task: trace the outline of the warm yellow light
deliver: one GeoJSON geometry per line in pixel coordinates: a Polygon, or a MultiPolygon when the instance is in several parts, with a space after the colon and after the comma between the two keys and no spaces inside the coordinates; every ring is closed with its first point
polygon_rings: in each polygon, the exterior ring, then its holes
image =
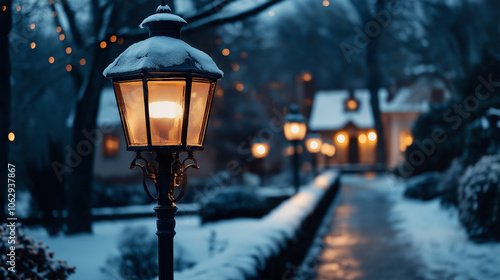
{"type": "Polygon", "coordinates": [[[367,136],[365,134],[361,134],[360,136],[359,134],[358,141],[362,144],[363,144],[367,142],[367,136]]]}
{"type": "Polygon", "coordinates": [[[33,41],[30,45],[31,49],[35,49],[36,47],[36,43],[34,42],[33,41]]]}
{"type": "Polygon", "coordinates": [[[86,61],[83,57],[80,61],[80,65],[84,66],[86,63],[86,61]]]}
{"type": "Polygon", "coordinates": [[[345,135],[341,133],[341,134],[338,135],[336,139],[338,143],[342,143],[341,144],[345,142],[346,141],[346,137],[345,135]]]}
{"type": "Polygon", "coordinates": [[[307,127],[305,123],[293,122],[289,122],[291,123],[285,123],[284,128],[284,133],[287,140],[292,141],[298,140],[302,140],[305,138],[307,131],[307,127]]]}
{"type": "Polygon", "coordinates": [[[176,102],[168,101],[156,101],[158,102],[153,102],[149,103],[149,109],[150,117],[153,118],[157,119],[162,118],[173,119],[177,117],[182,114],[182,109],[176,102]]]}
{"type": "Polygon", "coordinates": [[[329,143],[325,142],[324,142],[321,147],[321,153],[327,156],[332,157],[335,155],[336,150],[335,146],[329,143]]]}
{"type": "Polygon", "coordinates": [[[312,140],[314,141],[311,141],[309,145],[311,149],[315,150],[316,149],[320,146],[319,145],[317,141],[316,140],[312,140]]]}
{"type": "Polygon", "coordinates": [[[226,48],[222,50],[222,54],[225,56],[228,56],[230,54],[230,50],[226,48]]]}
{"type": "Polygon", "coordinates": [[[246,52],[241,52],[240,54],[240,58],[245,59],[249,58],[248,57],[248,53],[246,52]]]}
{"type": "Polygon", "coordinates": [[[267,150],[265,146],[263,145],[258,145],[257,149],[257,153],[261,154],[265,154],[266,150],[267,150]]]}
{"type": "Polygon", "coordinates": [[[107,47],[107,43],[104,41],[103,40],[100,44],[100,47],[103,49],[107,47]]]}
{"type": "Polygon", "coordinates": [[[236,90],[240,92],[244,90],[244,86],[241,82],[237,82],[236,85],[236,90]]]}
{"type": "Polygon", "coordinates": [[[5,5],[2,7],[2,11],[6,11],[6,7],[5,5]]]}
{"type": "Polygon", "coordinates": [[[368,135],[368,139],[371,141],[375,141],[377,138],[377,136],[375,132],[370,132],[368,135]]]}
{"type": "Polygon", "coordinates": [[[322,4],[323,4],[323,6],[327,7],[331,4],[330,3],[328,0],[324,0],[322,4]]]}
{"type": "Polygon", "coordinates": [[[254,158],[263,158],[267,156],[269,152],[269,145],[266,143],[255,143],[253,144],[252,145],[252,154],[254,158]]]}
{"type": "Polygon", "coordinates": [[[32,30],[35,29],[36,26],[33,22],[30,26],[30,30],[31,28],[32,30]]]}
{"type": "Polygon", "coordinates": [[[65,39],[65,35],[64,34],[60,34],[59,36],[59,40],[63,41],[65,39]]]}
{"type": "Polygon", "coordinates": [[[351,99],[347,101],[347,108],[350,110],[356,110],[358,106],[358,102],[356,100],[352,99],[351,99]]]}
{"type": "Polygon", "coordinates": [[[268,15],[271,17],[275,16],[275,12],[274,11],[270,11],[269,10],[268,15]]]}
{"type": "Polygon", "coordinates": [[[72,67],[69,63],[66,67],[66,71],[68,72],[72,71],[72,67]]]}
{"type": "Polygon", "coordinates": [[[113,35],[110,37],[110,42],[114,43],[115,42],[117,41],[117,36],[113,35]]]}
{"type": "Polygon", "coordinates": [[[312,75],[309,73],[304,73],[302,77],[303,81],[304,81],[308,82],[312,80],[312,75]]]}
{"type": "Polygon", "coordinates": [[[232,70],[236,72],[240,70],[240,66],[237,64],[233,64],[232,66],[232,70]]]}
{"type": "Polygon", "coordinates": [[[62,27],[60,26],[59,25],[56,29],[56,30],[59,34],[62,30],[62,27]]]}
{"type": "Polygon", "coordinates": [[[118,38],[117,43],[120,45],[124,43],[124,39],[122,38],[118,38]]]}
{"type": "Polygon", "coordinates": [[[15,134],[12,132],[11,131],[8,135],[9,142],[10,140],[11,142],[15,140],[15,134]]]}
{"type": "Polygon", "coordinates": [[[66,49],[66,53],[69,54],[71,54],[72,50],[71,47],[67,47],[66,49]]]}
{"type": "Polygon", "coordinates": [[[399,136],[400,150],[401,152],[405,152],[406,151],[408,146],[410,146],[413,142],[413,138],[410,131],[406,130],[407,131],[401,131],[399,136]]]}
{"type": "Polygon", "coordinates": [[[49,57],[48,61],[50,64],[54,63],[54,59],[55,61],[54,57],[49,57]]]}
{"type": "Polygon", "coordinates": [[[316,153],[320,152],[322,145],[322,140],[318,138],[308,138],[306,141],[306,146],[307,150],[311,153],[316,153]]]}
{"type": "Polygon", "coordinates": [[[17,6],[16,9],[18,12],[21,11],[21,6],[17,6]]]}
{"type": "Polygon", "coordinates": [[[413,142],[413,137],[410,135],[409,135],[405,137],[405,141],[403,142],[407,145],[405,146],[410,146],[413,142]]]}
{"type": "Polygon", "coordinates": [[[112,157],[117,155],[119,152],[120,142],[120,138],[114,135],[105,135],[104,138],[104,143],[103,152],[104,156],[108,157],[112,157]]]}

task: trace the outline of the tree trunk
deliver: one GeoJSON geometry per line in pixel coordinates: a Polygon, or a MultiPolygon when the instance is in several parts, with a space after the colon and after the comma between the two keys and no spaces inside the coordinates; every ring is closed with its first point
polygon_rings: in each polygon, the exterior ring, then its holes
{"type": "Polygon", "coordinates": [[[91,70],[80,90],[75,112],[73,123],[73,129],[70,161],[65,163],[70,169],[67,178],[68,186],[68,227],[67,234],[72,234],[82,232],[91,232],[91,205],[93,174],[93,167],[95,146],[101,144],[102,140],[102,133],[96,129],[96,122],[101,91],[106,81],[102,75],[104,69],[108,60],[110,48],[101,49],[97,47],[94,51],[94,57],[91,63],[91,70]]]}
{"type": "MultiPolygon", "coordinates": [[[[11,28],[12,21],[11,6],[11,0],[0,0],[0,7],[6,7],[5,11],[0,11],[0,99],[2,100],[0,103],[0,111],[2,115],[0,118],[0,164],[2,172],[0,172],[2,180],[6,178],[8,161],[8,149],[9,141],[7,137],[10,129],[11,88],[10,81],[11,74],[10,71],[9,48],[9,35],[11,28]]],[[[7,185],[5,181],[0,184],[0,220],[5,221],[6,216],[5,212],[7,189],[7,185]]]]}
{"type": "MultiPolygon", "coordinates": [[[[370,102],[374,121],[375,129],[377,134],[376,155],[376,163],[386,165],[386,150],[384,129],[382,124],[378,92],[381,87],[381,82],[380,67],[378,57],[379,41],[385,28],[381,27],[378,36],[375,36],[367,47],[367,62],[369,69],[369,78],[368,87],[371,97],[370,102]]],[[[376,12],[380,11],[386,8],[385,4],[385,0],[378,0],[376,4],[376,12]]],[[[365,22],[366,23],[374,19],[370,17],[368,12],[365,22]]]]}

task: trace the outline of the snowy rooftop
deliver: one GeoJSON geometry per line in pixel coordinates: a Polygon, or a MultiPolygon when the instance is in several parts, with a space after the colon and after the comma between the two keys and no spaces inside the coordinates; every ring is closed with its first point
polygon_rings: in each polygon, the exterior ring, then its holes
{"type": "MultiPolygon", "coordinates": [[[[368,129],[374,127],[374,122],[370,105],[370,93],[367,89],[354,90],[354,96],[359,102],[359,107],[357,111],[345,111],[344,107],[345,100],[349,98],[349,90],[341,90],[317,91],[315,95],[309,123],[310,130],[338,130],[344,128],[349,122],[361,129],[368,129]]],[[[393,99],[389,101],[387,89],[379,89],[379,96],[380,108],[382,113],[395,113],[416,112],[420,113],[425,112],[429,109],[429,100],[424,96],[415,93],[415,89],[405,87],[400,89],[393,99]]]]}
{"type": "Polygon", "coordinates": [[[101,92],[99,107],[100,108],[97,117],[97,127],[103,127],[116,126],[121,125],[121,122],[117,105],[115,97],[113,87],[105,87],[101,92]]]}

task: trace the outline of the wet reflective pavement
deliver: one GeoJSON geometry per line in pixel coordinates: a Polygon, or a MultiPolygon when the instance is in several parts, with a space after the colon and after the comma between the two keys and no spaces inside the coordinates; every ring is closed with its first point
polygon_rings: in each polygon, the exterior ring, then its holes
{"type": "Polygon", "coordinates": [[[396,237],[395,221],[390,221],[390,211],[393,203],[383,193],[376,190],[381,187],[387,188],[387,183],[381,176],[373,180],[353,175],[342,176],[342,188],[330,216],[323,223],[318,237],[300,269],[296,279],[331,280],[349,280],[353,279],[374,280],[424,280],[423,274],[424,266],[417,260],[411,257],[411,249],[410,244],[404,243],[396,237]]]}

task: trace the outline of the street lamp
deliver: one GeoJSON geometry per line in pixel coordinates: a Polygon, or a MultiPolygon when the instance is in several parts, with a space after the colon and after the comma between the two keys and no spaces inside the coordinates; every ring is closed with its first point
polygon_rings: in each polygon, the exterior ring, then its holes
{"type": "Polygon", "coordinates": [[[147,195],[159,203],[154,209],[157,215],[159,280],[173,280],[173,238],[175,234],[175,214],[177,210],[175,203],[181,199],[187,186],[186,169],[191,168],[199,169],[193,151],[203,150],[207,124],[217,80],[224,75],[208,55],[192,47],[180,39],[181,28],[187,24],[185,20],[173,14],[169,6],[163,1],[154,14],[148,17],[141,23],[140,27],[149,29],[149,38],[132,45],[116,58],[104,71],[104,76],[112,80],[127,145],[127,150],[137,152],[130,169],[141,168],[143,172],[143,186],[147,195]],[[140,155],[142,151],[156,151],[157,168],[140,155]],[[149,190],[146,183],[147,178],[154,180],[157,196],[153,195],[149,190]],[[180,152],[188,152],[187,157],[181,161],[180,152]]]}
{"type": "Polygon", "coordinates": [[[284,133],[287,140],[291,141],[294,147],[294,182],[295,192],[297,193],[299,189],[300,184],[299,167],[299,153],[297,152],[299,143],[301,141],[305,138],[307,130],[306,121],[305,117],[299,113],[298,107],[295,103],[290,106],[290,112],[284,118],[284,133]]]}
{"type": "Polygon", "coordinates": [[[321,136],[317,133],[310,133],[312,134],[308,134],[308,136],[306,140],[306,147],[309,153],[311,153],[313,157],[312,164],[313,168],[313,172],[315,176],[318,174],[317,167],[317,154],[321,151],[323,140],[322,142],[321,136]]]}
{"type": "Polygon", "coordinates": [[[269,152],[269,144],[265,141],[258,139],[253,139],[251,148],[253,157],[256,159],[261,178],[261,184],[264,185],[265,173],[265,162],[264,160],[267,156],[269,152]]]}

